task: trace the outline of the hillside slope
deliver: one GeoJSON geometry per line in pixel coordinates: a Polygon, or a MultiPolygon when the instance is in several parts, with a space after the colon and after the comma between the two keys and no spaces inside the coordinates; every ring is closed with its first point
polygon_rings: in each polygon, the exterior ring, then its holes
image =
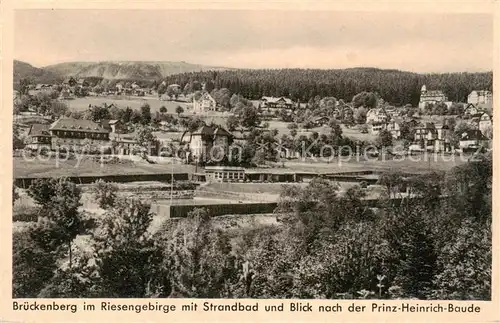
{"type": "Polygon", "coordinates": [[[117,62],[107,61],[105,62],[70,62],[52,65],[44,67],[44,69],[51,72],[65,77],[69,76],[80,77],[98,77],[109,80],[126,79],[148,80],[159,79],[175,74],[183,73],[196,72],[211,70],[225,70],[228,68],[218,67],[213,67],[187,63],[185,62],[141,62],[129,61],[117,62]]]}

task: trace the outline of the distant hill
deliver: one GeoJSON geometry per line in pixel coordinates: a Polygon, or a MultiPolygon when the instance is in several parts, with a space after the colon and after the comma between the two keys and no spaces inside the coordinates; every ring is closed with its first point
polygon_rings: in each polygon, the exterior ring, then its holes
{"type": "Polygon", "coordinates": [[[52,72],[47,70],[43,68],[38,68],[31,65],[22,61],[14,60],[13,69],[13,79],[14,85],[18,84],[20,79],[27,78],[31,79],[35,83],[46,83],[50,84],[59,82],[64,78],[57,73],[52,72]]]}
{"type": "Polygon", "coordinates": [[[42,69],[64,77],[72,76],[85,78],[90,77],[96,77],[111,80],[121,80],[125,79],[136,80],[158,80],[174,74],[206,71],[211,70],[226,70],[229,68],[207,66],[182,62],[151,62],[129,61],[106,61],[102,62],[71,62],[63,63],[47,66],[42,69]]]}
{"type": "Polygon", "coordinates": [[[448,97],[449,101],[466,102],[467,96],[473,89],[492,90],[493,80],[492,72],[470,73],[444,73],[422,74],[391,69],[382,69],[367,67],[357,67],[359,68],[336,69],[240,69],[212,72],[197,72],[172,75],[165,78],[167,84],[177,83],[182,86],[192,80],[197,80],[201,82],[213,82],[214,88],[228,88],[231,92],[240,94],[249,99],[257,99],[263,96],[287,96],[296,101],[305,102],[316,96],[323,97],[331,96],[349,102],[357,94],[364,91],[377,92],[385,101],[398,106],[409,104],[416,106],[419,102],[421,86],[425,84],[428,90],[442,90],[448,97]]]}

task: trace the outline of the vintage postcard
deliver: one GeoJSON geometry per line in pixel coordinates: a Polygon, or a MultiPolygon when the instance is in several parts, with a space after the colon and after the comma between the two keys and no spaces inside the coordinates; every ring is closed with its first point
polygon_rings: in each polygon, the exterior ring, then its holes
{"type": "Polygon", "coordinates": [[[499,99],[497,78],[499,4],[494,2],[369,2],[346,4],[311,2],[249,3],[86,3],[26,1],[2,3],[2,121],[2,226],[0,322],[145,321],[498,321],[498,223],[495,219],[494,154],[498,137],[496,117],[499,99]]]}

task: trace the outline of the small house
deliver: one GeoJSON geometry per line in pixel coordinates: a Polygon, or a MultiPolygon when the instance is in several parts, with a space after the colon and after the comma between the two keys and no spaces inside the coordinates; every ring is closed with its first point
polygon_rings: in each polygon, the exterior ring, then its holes
{"type": "Polygon", "coordinates": [[[28,133],[26,147],[31,149],[36,150],[43,148],[50,149],[51,147],[51,135],[49,129],[49,124],[33,124],[30,128],[28,133]]]}

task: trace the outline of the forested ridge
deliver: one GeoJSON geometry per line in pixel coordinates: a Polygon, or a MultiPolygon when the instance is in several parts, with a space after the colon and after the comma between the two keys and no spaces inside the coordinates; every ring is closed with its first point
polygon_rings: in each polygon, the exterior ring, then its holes
{"type": "Polygon", "coordinates": [[[426,85],[428,90],[441,90],[447,95],[449,100],[459,102],[465,102],[469,93],[473,90],[492,90],[492,72],[467,73],[420,74],[396,70],[388,70],[373,68],[353,68],[349,69],[332,69],[328,70],[314,69],[258,69],[254,70],[246,69],[184,73],[168,76],[165,80],[167,84],[179,84],[183,86],[191,81],[212,82],[216,88],[228,88],[233,93],[238,93],[249,99],[257,99],[264,95],[271,96],[288,96],[294,100],[304,102],[316,96],[325,97],[334,97],[346,101],[350,101],[354,95],[363,91],[376,92],[386,101],[395,105],[418,104],[422,85],[426,85]]]}
{"type": "Polygon", "coordinates": [[[336,299],[342,298],[484,300],[491,300],[491,286],[492,156],[487,154],[444,173],[437,172],[405,178],[401,173],[393,172],[382,175],[378,184],[387,187],[388,195],[380,199],[378,208],[374,209],[366,205],[365,192],[360,186],[351,187],[342,195],[334,182],[319,178],[313,180],[305,187],[283,186],[275,215],[279,224],[225,229],[203,209],[195,209],[184,219],[171,219],[154,233],[148,231],[154,216],[147,201],[119,196],[116,185],[99,181],[93,188],[93,196],[105,214],[96,218],[80,210],[82,193],[80,188],[66,179],[42,179],[33,183],[27,192],[38,204],[25,221],[35,221],[13,234],[13,297],[101,297],[265,298],[336,299]],[[414,198],[390,201],[387,197],[396,197],[406,185],[414,198]],[[86,235],[85,247],[75,242],[86,235]]]}

